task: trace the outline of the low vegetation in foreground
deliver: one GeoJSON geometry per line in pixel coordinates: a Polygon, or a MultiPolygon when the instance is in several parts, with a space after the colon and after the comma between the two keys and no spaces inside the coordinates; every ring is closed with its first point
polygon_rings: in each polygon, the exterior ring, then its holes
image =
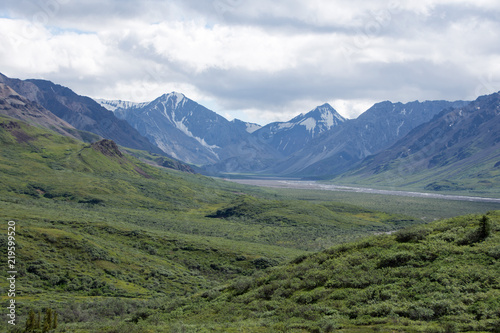
{"type": "Polygon", "coordinates": [[[251,277],[241,278],[223,287],[166,305],[161,311],[161,318],[169,328],[184,327],[186,331],[193,332],[217,331],[226,332],[245,330],[259,332],[303,332],[364,331],[378,331],[421,332],[500,331],[500,212],[496,211],[483,215],[472,215],[454,218],[401,230],[391,235],[382,235],[347,244],[339,245],[312,255],[301,256],[284,265],[260,272],[251,277]]]}
{"type": "MultiPolygon", "coordinates": [[[[423,329],[495,330],[498,320],[498,214],[493,212],[485,216],[468,216],[360,241],[364,237],[378,233],[386,233],[422,223],[422,219],[366,207],[309,197],[300,198],[149,165],[156,159],[146,157],[147,163],[124,153],[110,140],[87,144],[0,115],[0,220],[16,220],[16,278],[17,325],[12,331],[38,331],[32,314],[57,313],[57,332],[127,332],[326,331],[339,328],[370,327],[410,330],[415,327],[423,329]]],[[[0,282],[1,302],[6,301],[7,280],[0,282]]],[[[5,254],[7,242],[4,233],[0,240],[1,251],[5,254]]]]}

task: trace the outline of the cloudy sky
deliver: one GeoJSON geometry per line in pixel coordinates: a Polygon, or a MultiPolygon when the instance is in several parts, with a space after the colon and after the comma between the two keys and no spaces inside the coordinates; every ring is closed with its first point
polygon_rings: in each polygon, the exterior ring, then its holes
{"type": "Polygon", "coordinates": [[[234,117],[263,124],[279,120],[284,121],[327,102],[348,118],[354,118],[376,102],[387,100],[393,101],[474,99],[479,96],[500,90],[500,2],[495,0],[401,0],[392,2],[384,0],[273,0],[110,0],[3,0],[0,6],[0,72],[10,77],[47,79],[69,87],[78,93],[96,98],[148,101],[168,92],[177,91],[230,119],[234,117]]]}

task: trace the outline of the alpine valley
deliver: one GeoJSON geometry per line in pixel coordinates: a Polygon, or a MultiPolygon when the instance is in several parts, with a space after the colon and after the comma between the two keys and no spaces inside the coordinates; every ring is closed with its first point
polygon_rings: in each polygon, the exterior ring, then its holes
{"type": "MultiPolygon", "coordinates": [[[[230,121],[178,92],[167,93],[150,102],[139,103],[117,100],[96,100],[76,94],[68,88],[43,80],[26,80],[12,79],[0,74],[4,90],[11,90],[16,98],[43,110],[44,116],[31,117],[31,121],[84,141],[95,141],[96,136],[112,140],[126,148],[150,152],[158,157],[147,159],[154,164],[213,176],[236,177],[276,177],[330,180],[337,184],[407,189],[425,191],[447,191],[496,194],[499,149],[491,133],[496,133],[498,118],[495,94],[482,97],[472,103],[465,101],[416,101],[403,104],[386,101],[375,104],[355,119],[345,119],[330,104],[324,104],[285,122],[275,122],[263,126],[234,119],[230,121]],[[464,127],[440,149],[440,156],[435,156],[429,145],[436,149],[436,137],[441,133],[448,133],[449,127],[458,128],[444,121],[441,117],[461,118],[464,113],[477,120],[472,124],[460,122],[464,127]],[[442,154],[450,145],[460,147],[459,158],[450,159],[442,154]],[[478,130],[478,119],[487,119],[489,135],[477,144],[486,132],[478,130]],[[408,142],[419,142],[426,152],[406,152],[408,142]],[[429,161],[423,172],[423,162],[413,163],[423,153],[429,161]],[[492,100],[490,104],[468,109],[468,105],[474,105],[485,99],[492,100]]],[[[4,110],[4,115],[17,116],[4,110]]],[[[26,115],[16,117],[26,121],[26,115]]]]}
{"type": "Polygon", "coordinates": [[[182,94],[173,92],[162,96],[149,103],[134,104],[129,102],[100,100],[101,105],[113,111],[117,117],[125,120],[144,136],[167,154],[185,162],[199,166],[207,174],[234,173],[246,173],[290,177],[326,177],[339,174],[348,170],[366,157],[387,148],[406,135],[412,129],[430,120],[443,109],[454,108],[466,105],[463,101],[452,102],[440,101],[412,102],[407,104],[386,102],[376,104],[356,119],[347,120],[328,104],[319,106],[286,122],[278,122],[261,126],[236,120],[229,121],[212,111],[191,100],[182,94]]]}
{"type": "Polygon", "coordinates": [[[500,253],[500,164],[500,95],[496,93],[470,101],[379,102],[355,119],[346,119],[327,103],[286,121],[260,125],[222,117],[179,92],[167,93],[149,102],[94,100],[50,81],[13,79],[0,74],[0,219],[5,224],[0,244],[4,258],[9,258],[9,274],[15,274],[15,296],[11,280],[0,279],[1,301],[15,305],[15,325],[0,325],[2,332],[142,333],[153,332],[497,332],[500,328],[500,282],[498,278],[500,253]],[[303,177],[321,179],[320,184],[383,188],[487,196],[492,200],[461,200],[396,195],[255,187],[227,181],[213,175],[227,177],[303,177]]]}

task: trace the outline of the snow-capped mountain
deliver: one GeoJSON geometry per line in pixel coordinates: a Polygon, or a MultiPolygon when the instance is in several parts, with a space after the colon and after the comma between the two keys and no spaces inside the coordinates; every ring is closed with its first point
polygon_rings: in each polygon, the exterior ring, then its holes
{"type": "Polygon", "coordinates": [[[387,148],[417,126],[431,119],[443,109],[461,107],[468,102],[433,101],[402,103],[382,102],[376,104],[356,119],[347,120],[328,104],[323,104],[305,114],[301,114],[286,122],[275,122],[262,127],[237,120],[230,121],[179,93],[175,92],[161,96],[152,102],[140,104],[113,101],[105,104],[115,109],[114,114],[118,117],[126,120],[140,133],[166,153],[180,160],[202,166],[209,172],[264,172],[272,174],[296,176],[318,176],[338,174],[347,171],[367,156],[387,148]]]}
{"type": "Polygon", "coordinates": [[[285,155],[289,155],[301,149],[311,140],[343,123],[346,119],[339,114],[339,113],[327,103],[317,107],[306,114],[301,114],[287,122],[279,122],[271,123],[254,132],[253,135],[257,136],[260,140],[267,143],[285,155]]]}
{"type": "Polygon", "coordinates": [[[239,128],[221,116],[188,98],[181,93],[173,92],[163,95],[151,102],[140,105],[130,104],[130,108],[118,108],[114,111],[116,116],[127,121],[143,135],[165,152],[174,157],[186,162],[199,165],[216,163],[228,157],[223,149],[242,141],[249,135],[248,131],[239,128]]]}
{"type": "Polygon", "coordinates": [[[374,105],[357,118],[343,123],[337,128],[311,140],[301,150],[296,152],[286,159],[277,163],[273,170],[274,173],[281,174],[309,176],[319,176],[339,174],[346,171],[356,165],[360,161],[369,155],[376,153],[390,146],[414,128],[430,120],[443,109],[461,107],[469,103],[462,101],[451,102],[445,101],[427,101],[423,102],[415,101],[404,104],[385,101],[374,105]]]}
{"type": "Polygon", "coordinates": [[[149,102],[138,103],[134,102],[118,100],[95,99],[95,101],[108,110],[113,112],[117,110],[118,109],[135,109],[143,107],[149,103],[149,102]]]}
{"type": "Polygon", "coordinates": [[[236,126],[244,130],[249,133],[252,133],[263,127],[261,125],[254,123],[245,122],[238,119],[234,119],[230,122],[233,123],[235,127],[236,126]]]}

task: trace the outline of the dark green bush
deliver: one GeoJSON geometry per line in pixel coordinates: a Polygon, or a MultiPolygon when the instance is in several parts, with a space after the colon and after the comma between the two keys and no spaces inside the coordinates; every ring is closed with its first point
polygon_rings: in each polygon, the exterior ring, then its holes
{"type": "Polygon", "coordinates": [[[385,254],[387,255],[383,256],[379,263],[379,268],[390,267],[397,267],[405,265],[405,264],[414,259],[415,259],[415,255],[413,252],[405,251],[400,251],[400,252],[385,254]]]}
{"type": "Polygon", "coordinates": [[[409,227],[411,228],[403,229],[395,233],[396,239],[399,242],[405,243],[408,242],[417,242],[423,240],[430,232],[431,231],[423,227],[409,227]]]}

